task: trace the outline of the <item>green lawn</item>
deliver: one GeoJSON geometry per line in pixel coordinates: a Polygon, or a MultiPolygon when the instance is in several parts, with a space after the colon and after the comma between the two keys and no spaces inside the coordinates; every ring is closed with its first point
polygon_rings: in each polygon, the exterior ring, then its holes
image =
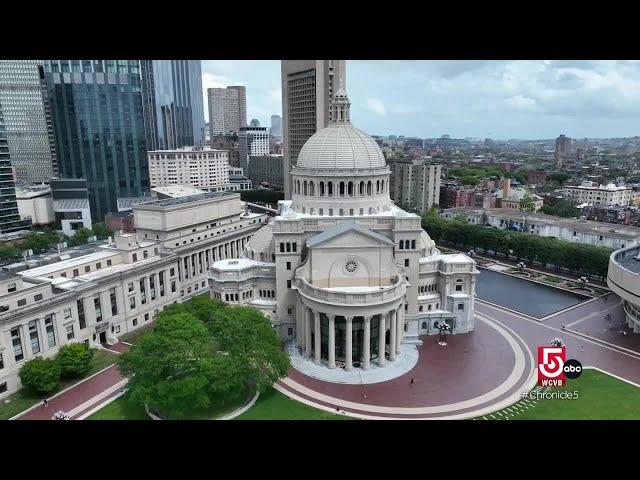
{"type": "Polygon", "coordinates": [[[129,399],[127,394],[125,394],[88,417],[87,420],[151,420],[144,409],[144,408],[132,403],[129,399]]]}
{"type": "Polygon", "coordinates": [[[564,279],[552,276],[548,276],[548,275],[542,278],[544,281],[555,284],[561,283],[564,279]]]}
{"type": "Polygon", "coordinates": [[[235,419],[242,420],[348,420],[353,418],[338,414],[334,414],[310,407],[287,397],[273,388],[271,388],[260,395],[255,405],[251,409],[235,419]]]}
{"type": "MultiPolygon", "coordinates": [[[[504,409],[499,412],[503,415],[491,414],[497,419],[522,420],[612,420],[640,419],[640,388],[634,386],[593,369],[589,369],[584,371],[578,379],[572,380],[568,379],[567,388],[549,388],[546,392],[557,392],[561,391],[578,392],[578,399],[543,399],[526,401],[522,400],[510,407],[511,412],[504,409]]],[[[485,419],[495,419],[485,415],[485,419]]]]}
{"type": "MultiPolygon", "coordinates": [[[[131,402],[127,394],[126,394],[107,405],[87,418],[89,420],[151,420],[144,408],[131,402]]],[[[202,411],[196,411],[186,416],[185,419],[196,420],[211,420],[225,415],[232,412],[249,401],[248,393],[238,398],[238,400],[230,402],[226,404],[217,403],[202,411]]]]}
{"type": "MultiPolygon", "coordinates": [[[[25,389],[19,391],[0,401],[0,419],[8,419],[42,401],[44,397],[31,392],[25,389]],[[5,403],[8,399],[10,403],[5,403]]],[[[84,378],[90,376],[115,363],[117,359],[117,355],[106,351],[97,349],[94,353],[91,363],[91,368],[84,378]]],[[[82,380],[82,379],[67,381],[62,381],[57,391],[49,394],[48,397],[55,395],[55,393],[61,391],[82,380]]]]}

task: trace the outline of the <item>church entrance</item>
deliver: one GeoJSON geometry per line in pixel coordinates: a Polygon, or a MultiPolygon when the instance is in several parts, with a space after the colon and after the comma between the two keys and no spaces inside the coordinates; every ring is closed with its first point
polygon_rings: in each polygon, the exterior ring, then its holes
{"type": "MultiPolygon", "coordinates": [[[[354,317],[352,321],[352,362],[354,367],[359,367],[363,359],[364,349],[364,317],[354,317]]],[[[346,340],[347,330],[346,321],[343,316],[335,316],[335,359],[337,363],[346,363],[346,340]]],[[[369,354],[370,360],[378,358],[379,315],[375,315],[370,322],[370,329],[369,354]]],[[[325,314],[321,314],[321,356],[323,360],[328,361],[329,355],[329,321],[325,314]]]]}

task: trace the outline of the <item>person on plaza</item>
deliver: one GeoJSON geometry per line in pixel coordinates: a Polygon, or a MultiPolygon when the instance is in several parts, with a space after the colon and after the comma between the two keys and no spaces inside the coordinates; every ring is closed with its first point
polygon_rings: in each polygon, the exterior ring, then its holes
{"type": "Polygon", "coordinates": [[[43,401],[43,403],[44,407],[48,407],[48,400],[45,398],[43,401]]]}
{"type": "Polygon", "coordinates": [[[414,377],[411,377],[411,379],[410,384],[413,385],[414,383],[414,377]]]}

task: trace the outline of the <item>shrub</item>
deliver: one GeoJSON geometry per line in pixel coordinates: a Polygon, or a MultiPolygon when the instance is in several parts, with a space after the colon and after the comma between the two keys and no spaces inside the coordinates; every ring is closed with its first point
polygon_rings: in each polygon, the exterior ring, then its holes
{"type": "Polygon", "coordinates": [[[24,387],[40,394],[46,394],[58,389],[60,378],[60,367],[56,361],[52,359],[35,358],[25,363],[18,374],[24,387]]]}
{"type": "Polygon", "coordinates": [[[79,378],[86,374],[91,369],[91,361],[94,351],[83,343],[71,343],[61,347],[56,357],[56,360],[61,370],[61,375],[63,379],[79,378]]]}

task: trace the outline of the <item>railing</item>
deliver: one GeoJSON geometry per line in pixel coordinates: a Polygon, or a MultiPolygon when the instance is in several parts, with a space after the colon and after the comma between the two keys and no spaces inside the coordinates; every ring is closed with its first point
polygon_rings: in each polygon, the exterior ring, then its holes
{"type": "Polygon", "coordinates": [[[349,305],[360,304],[365,304],[369,305],[383,303],[395,300],[404,296],[406,289],[402,276],[397,275],[393,285],[380,287],[378,291],[350,293],[352,292],[331,291],[312,285],[303,278],[299,278],[298,289],[303,295],[326,302],[349,305]]]}

